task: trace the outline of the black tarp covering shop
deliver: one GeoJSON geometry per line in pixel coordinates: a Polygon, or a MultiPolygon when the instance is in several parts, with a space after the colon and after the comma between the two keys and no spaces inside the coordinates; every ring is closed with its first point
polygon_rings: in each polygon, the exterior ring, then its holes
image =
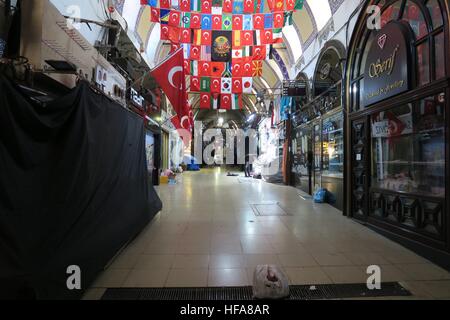
{"type": "Polygon", "coordinates": [[[161,208],[161,201],[152,186],[148,182],[145,153],[145,137],[142,119],[124,109],[104,96],[94,92],[87,83],[82,82],[68,94],[49,103],[44,108],[21,93],[19,88],[0,76],[0,298],[72,299],[81,297],[83,291],[67,289],[67,266],[76,265],[81,268],[82,290],[86,289],[120,248],[140,232],[161,208]]]}

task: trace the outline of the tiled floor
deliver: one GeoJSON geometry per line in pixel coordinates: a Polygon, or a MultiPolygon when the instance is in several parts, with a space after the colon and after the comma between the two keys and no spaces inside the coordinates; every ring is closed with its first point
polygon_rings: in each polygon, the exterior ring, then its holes
{"type": "Polygon", "coordinates": [[[86,295],[86,299],[98,299],[107,287],[148,287],[231,286],[248,285],[252,283],[254,267],[259,264],[277,264],[283,268],[292,284],[363,283],[367,278],[366,270],[369,265],[380,265],[382,273],[382,281],[399,281],[415,295],[411,298],[438,299],[450,299],[450,273],[440,268],[412,252],[345,217],[330,205],[315,204],[298,196],[299,191],[291,187],[275,185],[252,179],[240,184],[237,177],[227,177],[225,172],[218,170],[206,170],[198,173],[185,173],[177,185],[164,185],[157,188],[165,207],[134,242],[120,254],[97,280],[86,295]],[[275,200],[290,216],[255,216],[251,205],[264,203],[275,200]]]}

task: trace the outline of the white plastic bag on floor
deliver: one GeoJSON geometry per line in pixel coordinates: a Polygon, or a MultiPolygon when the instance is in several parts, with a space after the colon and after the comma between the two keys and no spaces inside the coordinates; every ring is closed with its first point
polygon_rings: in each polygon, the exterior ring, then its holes
{"type": "Polygon", "coordinates": [[[253,285],[253,297],[256,299],[282,299],[288,297],[290,294],[289,289],[289,285],[287,277],[280,269],[280,268],[274,265],[258,265],[255,270],[254,274],[253,285]]]}

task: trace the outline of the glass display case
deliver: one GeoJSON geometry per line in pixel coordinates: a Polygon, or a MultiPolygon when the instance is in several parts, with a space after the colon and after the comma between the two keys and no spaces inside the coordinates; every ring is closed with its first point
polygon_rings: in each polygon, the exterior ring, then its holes
{"type": "Polygon", "coordinates": [[[321,121],[317,121],[313,123],[313,161],[314,181],[314,185],[313,192],[322,187],[321,179],[322,161],[322,154],[321,131],[321,121]]]}
{"type": "Polygon", "coordinates": [[[344,164],[344,146],[343,123],[343,113],[340,112],[336,114],[324,119],[322,126],[322,148],[323,152],[322,161],[322,176],[337,178],[343,178],[344,164]]]}
{"type": "Polygon", "coordinates": [[[151,182],[152,180],[153,182],[153,175],[155,167],[155,140],[154,135],[150,132],[146,130],[145,133],[145,141],[146,157],[148,174],[151,182]]]}
{"type": "Polygon", "coordinates": [[[295,137],[292,142],[293,154],[293,163],[292,170],[295,176],[295,186],[300,189],[307,193],[312,194],[310,179],[311,179],[312,151],[311,134],[311,125],[305,125],[298,128],[295,132],[295,137]]]}
{"type": "Polygon", "coordinates": [[[445,95],[441,93],[410,104],[401,105],[384,112],[375,113],[371,118],[372,154],[372,188],[383,189],[398,192],[418,194],[424,196],[445,197],[445,117],[444,113],[445,95]]]}

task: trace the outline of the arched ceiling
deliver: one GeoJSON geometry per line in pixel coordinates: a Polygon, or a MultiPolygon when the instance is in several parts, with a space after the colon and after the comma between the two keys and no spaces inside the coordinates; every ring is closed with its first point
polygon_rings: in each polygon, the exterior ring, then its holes
{"type": "MultiPolygon", "coordinates": [[[[284,44],[274,46],[277,52],[278,59],[264,62],[262,78],[254,81],[254,89],[258,92],[265,89],[269,94],[271,88],[279,88],[283,80],[289,76],[289,71],[300,59],[304,51],[311,43],[317,35],[328,23],[336,11],[345,0],[305,0],[303,9],[293,13],[293,25],[284,28],[283,32],[284,44]]],[[[154,23],[150,22],[150,10],[148,6],[141,6],[139,0],[116,0],[116,6],[119,12],[127,22],[129,30],[133,32],[141,45],[145,50],[147,61],[150,66],[154,66],[169,54],[170,46],[160,41],[160,30],[154,23]]],[[[252,109],[256,98],[250,95],[244,101],[248,108],[252,109]]],[[[264,6],[268,11],[268,4],[264,6]]]]}

